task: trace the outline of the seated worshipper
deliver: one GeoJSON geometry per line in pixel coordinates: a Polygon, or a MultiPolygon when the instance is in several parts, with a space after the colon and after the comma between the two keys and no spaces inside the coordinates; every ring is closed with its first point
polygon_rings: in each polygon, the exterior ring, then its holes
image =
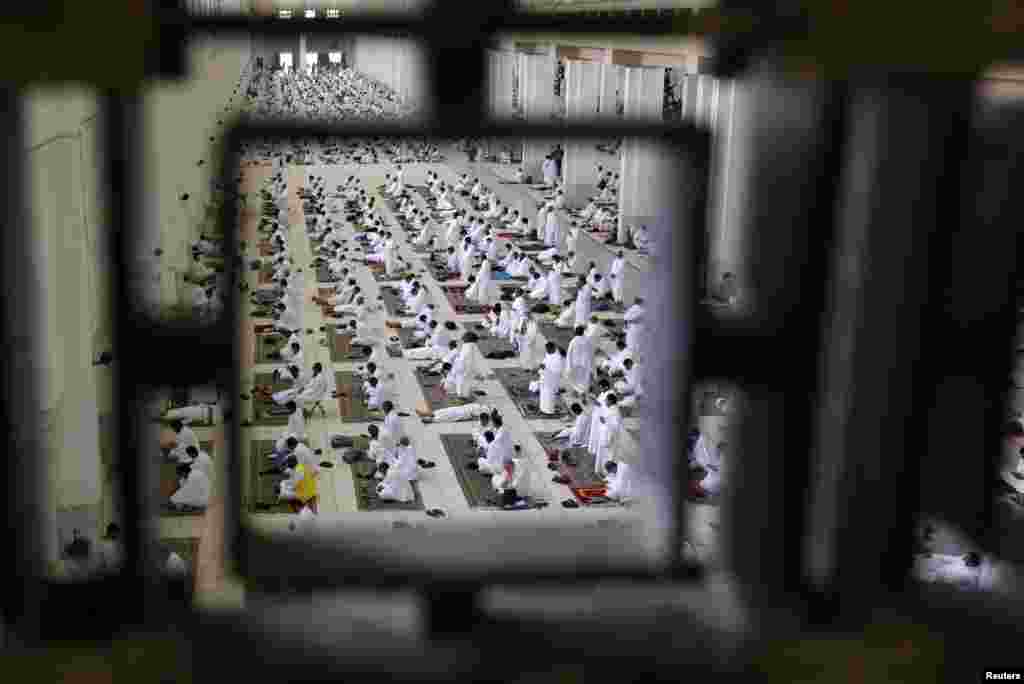
{"type": "Polygon", "coordinates": [[[539,412],[550,415],[557,412],[556,402],[560,387],[565,364],[561,354],[554,343],[549,342],[546,346],[546,355],[540,366],[538,380],[531,382],[529,386],[529,391],[539,393],[539,412]]]}
{"type": "Polygon", "coordinates": [[[605,407],[599,419],[597,449],[595,453],[595,473],[604,474],[604,464],[616,458],[622,438],[623,427],[621,414],[618,405],[618,397],[613,393],[609,393],[605,399],[605,407]]]}
{"type": "Polygon", "coordinates": [[[632,234],[633,243],[639,251],[649,251],[651,246],[649,232],[646,225],[641,224],[641,226],[632,234]]]}
{"type": "Polygon", "coordinates": [[[288,476],[288,479],[281,481],[278,486],[278,498],[282,501],[297,501],[304,504],[313,501],[318,496],[317,480],[319,476],[319,466],[314,463],[308,465],[300,463],[295,456],[290,456],[285,463],[285,472],[288,476]]]}
{"type": "Polygon", "coordinates": [[[265,401],[271,401],[282,406],[293,400],[310,379],[308,373],[297,365],[288,365],[285,373],[281,374],[278,381],[291,382],[291,388],[272,393],[270,387],[256,386],[253,391],[254,396],[261,398],[265,401]]]}
{"type": "Polygon", "coordinates": [[[481,473],[487,475],[493,475],[499,473],[506,453],[505,446],[496,443],[496,433],[492,430],[488,430],[483,433],[484,442],[485,446],[483,448],[484,455],[476,458],[475,462],[470,462],[466,467],[471,470],[477,470],[481,473]]]}
{"type": "Polygon", "coordinates": [[[541,361],[543,354],[542,338],[540,336],[539,327],[536,320],[528,312],[520,315],[520,323],[515,332],[515,342],[518,348],[520,365],[526,369],[535,369],[541,361]]]}
{"type": "Polygon", "coordinates": [[[608,308],[607,302],[602,301],[610,298],[611,294],[608,281],[603,277],[601,273],[594,273],[592,284],[592,298],[596,305],[594,307],[595,310],[602,310],[608,308]]]}
{"type": "Polygon", "coordinates": [[[379,498],[386,501],[395,501],[407,504],[415,499],[415,495],[411,482],[417,478],[417,465],[414,453],[407,436],[400,441],[393,461],[385,462],[384,475],[381,482],[377,484],[376,492],[379,498]]]}
{"type": "Polygon", "coordinates": [[[447,377],[447,375],[454,363],[460,352],[460,346],[459,341],[455,339],[451,339],[448,344],[448,351],[440,358],[433,363],[429,365],[425,372],[428,374],[441,374],[447,377]]]}
{"type": "MultiPolygon", "coordinates": [[[[377,425],[369,425],[367,431],[370,439],[367,451],[367,457],[375,463],[379,464],[393,462],[397,445],[390,433],[382,432],[377,425]]],[[[377,471],[373,474],[368,476],[362,476],[368,479],[372,479],[377,476],[377,471]]]]}
{"type": "Polygon", "coordinates": [[[519,167],[515,170],[513,178],[513,182],[518,183],[524,183],[526,178],[524,170],[522,167],[519,167]]]}
{"type": "Polygon", "coordinates": [[[629,358],[629,351],[626,345],[624,337],[619,337],[616,341],[616,352],[598,364],[599,369],[605,373],[611,375],[625,372],[624,361],[629,358]]]}
{"type": "Polygon", "coordinates": [[[585,401],[581,402],[574,402],[571,406],[571,412],[574,417],[574,421],[572,427],[566,428],[559,432],[554,439],[557,441],[568,441],[569,447],[585,447],[589,441],[589,437],[591,424],[591,407],[585,401]]]}
{"type": "Polygon", "coordinates": [[[198,447],[199,443],[195,433],[180,420],[176,420],[170,424],[171,429],[175,434],[174,444],[168,455],[168,459],[183,463],[187,455],[186,451],[188,447],[193,446],[198,447]]]}
{"type": "Polygon", "coordinates": [[[315,362],[312,368],[312,377],[299,389],[298,393],[294,395],[295,400],[298,406],[303,409],[307,406],[314,405],[324,400],[331,393],[332,385],[331,381],[327,374],[323,372],[323,365],[319,362],[315,362]]]}
{"type": "Polygon", "coordinates": [[[295,341],[290,343],[286,348],[282,348],[279,354],[280,358],[287,363],[284,367],[275,368],[273,375],[275,382],[282,376],[288,365],[292,365],[304,367],[304,358],[301,346],[299,342],[295,341]]]}
{"type": "Polygon", "coordinates": [[[634,492],[632,477],[629,464],[624,463],[620,463],[616,461],[609,461],[605,464],[607,488],[605,496],[610,499],[617,500],[623,500],[631,498],[634,492]]]}
{"type": "Polygon", "coordinates": [[[630,322],[626,322],[626,330],[625,339],[626,345],[634,357],[643,357],[644,334],[645,328],[643,319],[637,319],[630,322]]]}
{"type": "Polygon", "coordinates": [[[563,307],[561,312],[553,324],[559,328],[574,328],[575,315],[576,307],[576,303],[574,299],[567,299],[563,301],[563,307]]]}
{"type": "Polygon", "coordinates": [[[180,464],[177,468],[179,487],[170,497],[169,506],[175,510],[198,509],[205,509],[209,503],[212,487],[209,477],[203,469],[185,464],[180,464]]]}
{"type": "Polygon", "coordinates": [[[437,207],[439,211],[444,212],[455,211],[455,206],[450,199],[448,189],[444,187],[439,197],[437,203],[437,207]]]}
{"type": "Polygon", "coordinates": [[[194,446],[189,446],[186,450],[186,459],[180,462],[204,471],[208,478],[212,483],[214,476],[213,462],[208,453],[194,446]]]}
{"type": "Polygon", "coordinates": [[[636,405],[636,403],[644,394],[644,390],[642,374],[642,368],[638,365],[630,358],[626,358],[623,362],[623,379],[615,383],[614,387],[616,392],[623,397],[620,403],[620,408],[630,408],[636,405]]]}
{"type": "Polygon", "coordinates": [[[584,326],[576,326],[574,338],[569,343],[566,354],[566,374],[568,382],[575,393],[579,395],[585,395],[589,390],[594,370],[594,357],[595,349],[593,340],[586,336],[584,326]]]}
{"type": "Polygon", "coordinates": [[[522,460],[514,458],[511,454],[503,457],[501,469],[492,476],[491,485],[502,497],[502,505],[509,505],[519,499],[517,490],[522,486],[525,472],[522,460]]]}
{"type": "Polygon", "coordinates": [[[380,338],[379,331],[372,329],[368,324],[362,323],[356,320],[351,320],[346,324],[342,324],[338,325],[337,330],[339,334],[348,334],[353,336],[350,342],[350,346],[364,347],[375,349],[378,345],[380,338]]]}

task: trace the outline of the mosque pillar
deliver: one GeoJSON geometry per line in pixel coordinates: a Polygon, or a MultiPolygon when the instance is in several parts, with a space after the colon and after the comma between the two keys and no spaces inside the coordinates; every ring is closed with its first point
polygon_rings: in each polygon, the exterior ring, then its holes
{"type": "Polygon", "coordinates": [[[622,67],[614,64],[601,64],[600,69],[600,87],[599,110],[599,118],[604,121],[613,121],[619,119],[616,109],[619,78],[622,67]]]}
{"type": "MultiPolygon", "coordinates": [[[[555,111],[554,81],[556,70],[556,61],[552,55],[521,54],[521,96],[523,100],[523,111],[528,124],[550,125],[555,111]]],[[[523,163],[524,172],[537,180],[541,177],[542,163],[550,147],[546,142],[528,139],[524,142],[523,163]]]]}
{"type": "Polygon", "coordinates": [[[294,58],[295,61],[293,67],[296,72],[305,72],[306,68],[306,38],[305,34],[300,34],[297,40],[295,57],[294,58]]]}
{"type": "MultiPolygon", "coordinates": [[[[636,139],[627,138],[623,142],[621,151],[619,196],[618,241],[625,241],[627,227],[646,223],[653,232],[656,218],[653,214],[661,199],[663,193],[668,192],[664,179],[656,167],[657,151],[650,145],[636,139]]],[[[663,117],[664,83],[665,69],[661,67],[625,67],[624,119],[632,123],[658,123],[663,117]]]]}
{"type": "MultiPolygon", "coordinates": [[[[563,161],[562,176],[564,181],[567,207],[575,207],[582,206],[593,192],[596,185],[594,171],[597,161],[596,141],[592,139],[567,139],[564,144],[565,152],[563,161]]],[[[596,120],[600,90],[601,71],[604,65],[575,61],[566,61],[566,84],[567,124],[590,122],[596,120]]]]}

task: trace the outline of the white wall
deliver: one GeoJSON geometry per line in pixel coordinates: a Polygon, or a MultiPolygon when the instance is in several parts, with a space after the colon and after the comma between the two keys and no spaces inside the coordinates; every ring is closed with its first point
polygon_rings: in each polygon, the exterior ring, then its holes
{"type": "Polygon", "coordinates": [[[381,83],[396,92],[402,102],[406,104],[422,104],[427,92],[425,81],[428,76],[422,46],[409,40],[387,38],[372,36],[357,36],[353,42],[353,68],[362,74],[381,83]]]}

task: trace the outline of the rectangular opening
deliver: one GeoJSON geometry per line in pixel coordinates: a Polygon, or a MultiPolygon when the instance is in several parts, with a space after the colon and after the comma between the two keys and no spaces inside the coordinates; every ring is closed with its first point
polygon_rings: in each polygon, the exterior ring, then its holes
{"type": "MultiPolygon", "coordinates": [[[[231,512],[246,534],[245,572],[265,578],[270,550],[281,544],[324,550],[332,567],[353,553],[392,559],[405,574],[556,573],[590,565],[610,572],[658,573],[676,561],[685,546],[674,523],[681,482],[688,482],[685,448],[674,418],[700,409],[681,409],[675,371],[686,349],[685,328],[676,320],[677,282],[659,270],[685,251],[688,232],[704,229],[703,184],[706,179],[706,136],[690,128],[654,139],[625,128],[633,157],[626,173],[646,180],[629,198],[631,217],[647,231],[628,230],[618,246],[621,202],[611,169],[616,156],[599,148],[605,135],[493,133],[458,140],[442,135],[414,139],[398,130],[369,129],[362,135],[321,128],[272,129],[246,126],[236,130],[232,174],[242,171],[252,193],[263,193],[271,215],[280,209],[267,198],[281,197],[289,220],[276,228],[252,213],[228,229],[263,251],[245,271],[255,294],[275,269],[302,269],[304,295],[294,320],[259,318],[251,302],[239,312],[242,405],[231,512]],[[452,339],[467,373],[447,375],[439,357],[452,339]],[[289,230],[287,255],[260,243],[261,231],[289,230]],[[278,349],[295,341],[302,359],[296,390],[288,360],[278,349]],[[581,364],[568,373],[538,371],[538,363],[566,365],[564,350],[581,364]],[[583,350],[600,346],[601,372],[587,373],[583,350]],[[523,167],[544,158],[550,187],[523,167]],[[585,447],[573,448],[569,441],[586,427],[598,436],[585,447]],[[480,452],[475,432],[488,433],[499,442],[480,452]],[[500,414],[499,431],[481,424],[480,413],[500,414]],[[460,236],[457,211],[478,220],[460,236]],[[448,259],[467,239],[480,250],[448,259]],[[617,473],[597,472],[608,458],[622,464],[617,473]],[[573,344],[574,326],[597,342],[573,344]],[[588,312],[575,316],[582,286],[588,312]],[[572,404],[593,412],[576,422],[572,404]],[[608,396],[618,393],[625,407],[612,409],[608,396]],[[384,400],[395,406],[385,426],[384,400]],[[432,328],[408,307],[438,323],[432,328]],[[613,273],[623,285],[605,285],[613,273]],[[449,322],[456,331],[436,335],[449,322]],[[475,283],[482,267],[485,287],[475,283]]],[[[288,571],[324,576],[322,562],[288,571]]]]}

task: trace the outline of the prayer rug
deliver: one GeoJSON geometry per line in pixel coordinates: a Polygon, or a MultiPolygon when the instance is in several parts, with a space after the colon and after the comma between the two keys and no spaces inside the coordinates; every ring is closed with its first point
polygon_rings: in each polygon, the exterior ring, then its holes
{"type": "Polygon", "coordinates": [[[359,511],[417,511],[425,508],[421,493],[416,480],[411,483],[415,499],[411,502],[405,503],[380,499],[377,492],[377,485],[381,481],[375,478],[368,479],[364,476],[373,475],[376,470],[376,463],[365,457],[349,465],[353,476],[357,506],[359,511]]]}
{"type": "Polygon", "coordinates": [[[443,408],[448,408],[473,403],[476,399],[463,399],[455,394],[449,395],[443,388],[443,377],[439,375],[430,375],[425,372],[424,366],[414,368],[414,375],[421,388],[424,397],[429,410],[433,412],[443,408]]]}
{"type": "MultiPolygon", "coordinates": [[[[273,414],[270,409],[278,408],[272,400],[259,397],[254,394],[252,398],[252,424],[263,426],[285,426],[288,421],[288,414],[273,414]]],[[[269,387],[272,393],[291,388],[290,384],[282,382],[274,382],[272,373],[256,373],[254,377],[254,385],[269,387]]]]}
{"type": "Polygon", "coordinates": [[[529,278],[521,276],[513,276],[505,270],[492,271],[492,278],[496,281],[506,281],[527,282],[529,278]]]}
{"type": "Polygon", "coordinates": [[[325,334],[325,341],[330,354],[330,358],[333,363],[340,363],[365,360],[369,358],[370,352],[362,347],[352,347],[351,341],[354,337],[350,334],[339,334],[336,327],[331,324],[327,324],[325,334]]]}
{"type": "Polygon", "coordinates": [[[279,353],[284,347],[288,339],[281,335],[275,334],[257,334],[253,335],[255,343],[255,364],[283,363],[280,358],[271,358],[271,354],[279,353]]]}
{"type": "MultiPolygon", "coordinates": [[[[251,513],[274,514],[287,514],[293,512],[292,506],[287,501],[279,501],[275,490],[278,485],[288,477],[284,473],[260,475],[272,466],[272,461],[266,456],[274,450],[275,440],[252,440],[251,447],[249,469],[249,486],[245,509],[251,513]]],[[[304,439],[302,443],[309,444],[304,439]]]]}
{"type": "Polygon", "coordinates": [[[335,377],[336,387],[339,394],[338,401],[340,417],[343,423],[366,423],[382,421],[383,415],[382,411],[369,409],[366,404],[366,396],[363,392],[363,380],[354,373],[347,371],[335,371],[335,377]]]}
{"type": "Polygon", "coordinates": [[[415,314],[405,307],[398,290],[392,286],[380,286],[380,298],[389,316],[396,318],[403,317],[410,317],[415,314]]]}
{"type": "MultiPolygon", "coordinates": [[[[165,507],[170,498],[179,488],[177,472],[178,462],[168,460],[169,449],[162,449],[162,460],[160,464],[160,474],[159,493],[162,516],[180,516],[201,515],[206,511],[198,510],[179,511],[165,507]]],[[[212,460],[216,458],[214,442],[210,441],[201,441],[199,444],[200,450],[204,451],[210,455],[212,460]]]]}
{"type": "Polygon", "coordinates": [[[386,347],[388,353],[391,358],[404,358],[403,350],[419,348],[424,346],[424,340],[415,340],[413,336],[416,329],[408,328],[397,329],[391,328],[388,330],[389,336],[389,341],[386,347]],[[400,339],[397,344],[390,342],[390,336],[396,336],[400,339]]]}
{"type": "Polygon", "coordinates": [[[556,456],[564,451],[568,451],[573,465],[568,465],[558,460],[559,471],[547,471],[569,478],[568,486],[582,505],[619,505],[603,497],[606,493],[606,485],[595,472],[596,457],[584,447],[568,447],[568,439],[555,441],[556,432],[533,433],[549,456],[556,456]]]}
{"type": "Polygon", "coordinates": [[[473,323],[468,328],[478,336],[478,347],[481,353],[485,358],[495,360],[507,359],[516,357],[516,350],[512,343],[506,338],[501,338],[493,336],[481,323],[473,323]]]}
{"type": "Polygon", "coordinates": [[[468,285],[444,285],[440,287],[457,315],[472,315],[485,314],[489,311],[489,307],[475,302],[470,301],[466,298],[465,294],[469,287],[468,285]]]}
{"type": "Polygon", "coordinates": [[[444,282],[458,280],[461,276],[457,273],[448,271],[446,262],[442,261],[433,261],[429,259],[421,259],[422,262],[428,271],[437,282],[444,282]]]}
{"type": "Polygon", "coordinates": [[[538,323],[538,329],[541,335],[543,335],[546,341],[554,343],[560,350],[566,351],[570,342],[575,335],[574,329],[570,328],[561,328],[556,326],[550,322],[543,321],[538,323]]]}
{"type": "Polygon", "coordinates": [[[514,249],[518,251],[528,253],[545,251],[548,247],[543,242],[526,241],[521,242],[514,242],[514,249]]]}
{"type": "Polygon", "coordinates": [[[555,401],[556,414],[545,414],[539,411],[539,394],[529,392],[529,384],[537,378],[537,373],[520,368],[497,368],[492,371],[516,405],[525,419],[529,420],[544,419],[557,419],[565,417],[567,412],[560,394],[555,401]]]}
{"type": "Polygon", "coordinates": [[[370,272],[377,283],[388,283],[397,282],[402,280],[411,273],[408,269],[403,268],[402,270],[398,271],[391,275],[387,275],[384,265],[368,264],[370,272]]]}
{"type": "MultiPolygon", "coordinates": [[[[490,510],[504,510],[500,504],[500,494],[492,487],[492,475],[486,475],[466,467],[471,463],[477,463],[480,453],[472,435],[460,434],[441,434],[440,439],[470,508],[490,510]]],[[[525,510],[538,507],[542,502],[532,497],[524,496],[526,505],[522,508],[508,510],[525,510]]]]}

